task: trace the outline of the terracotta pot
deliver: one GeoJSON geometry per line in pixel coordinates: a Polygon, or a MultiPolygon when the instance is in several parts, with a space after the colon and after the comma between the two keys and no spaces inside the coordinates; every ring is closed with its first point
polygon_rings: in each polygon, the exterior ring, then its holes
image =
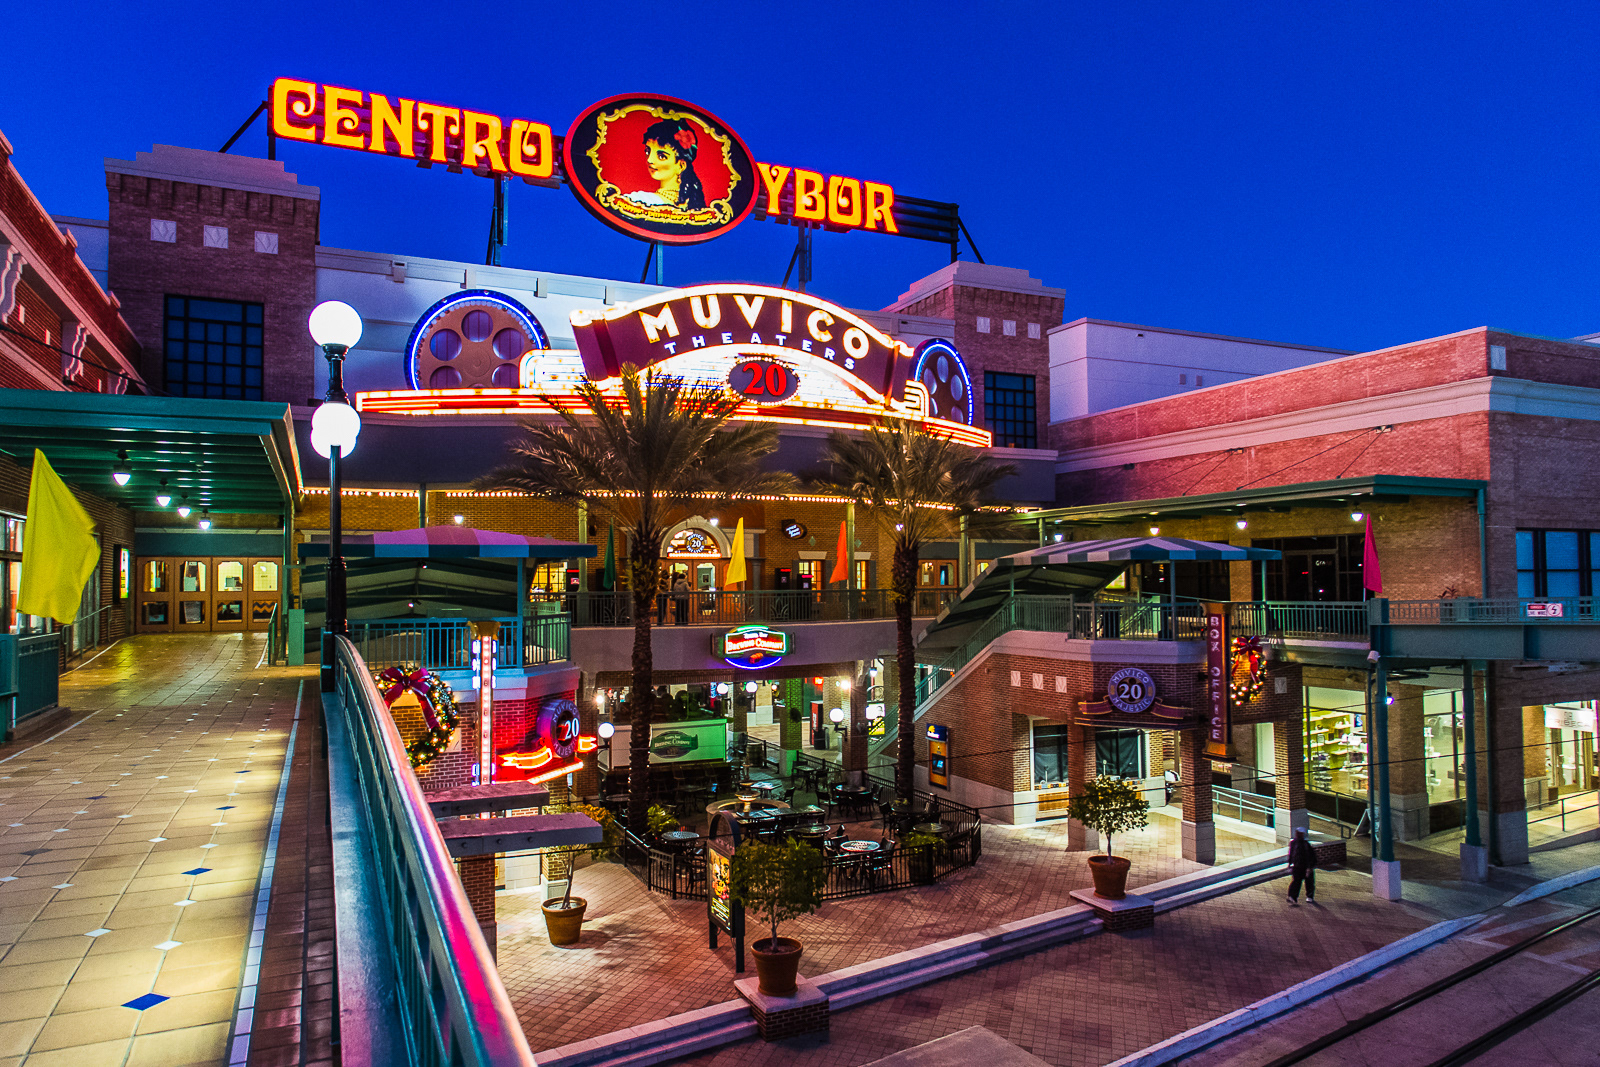
{"type": "Polygon", "coordinates": [[[549,939],[552,945],[565,945],[576,944],[580,939],[583,921],[587,903],[585,898],[575,896],[570,898],[571,906],[566,908],[560,906],[563,898],[553,898],[544,902],[542,909],[547,927],[549,939]]]}
{"type": "Polygon", "coordinates": [[[1125,897],[1127,875],[1131,865],[1130,860],[1122,857],[1096,855],[1089,857],[1088,862],[1094,885],[1095,895],[1107,899],[1121,899],[1125,897]]]}
{"type": "Polygon", "coordinates": [[[781,996],[791,995],[796,991],[798,966],[803,950],[803,944],[797,939],[778,937],[775,942],[771,938],[754,941],[751,946],[755,958],[759,990],[764,994],[781,996]]]}

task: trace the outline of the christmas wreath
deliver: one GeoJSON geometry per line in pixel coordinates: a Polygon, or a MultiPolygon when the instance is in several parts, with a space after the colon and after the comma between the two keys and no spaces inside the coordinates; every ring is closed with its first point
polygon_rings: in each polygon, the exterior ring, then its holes
{"type": "Polygon", "coordinates": [[[1262,648],[1260,636],[1237,637],[1233,642],[1232,657],[1230,667],[1230,694],[1235,703],[1246,703],[1263,693],[1268,675],[1266,651],[1262,648]],[[1241,664],[1244,668],[1241,676],[1241,664]]]}
{"type": "Polygon", "coordinates": [[[428,729],[418,738],[406,747],[412,768],[419,769],[430,763],[446,750],[459,725],[459,713],[454,693],[449,685],[434,672],[425,670],[414,664],[404,664],[374,672],[374,679],[386,704],[390,707],[407,692],[415,694],[420,702],[428,729]]]}

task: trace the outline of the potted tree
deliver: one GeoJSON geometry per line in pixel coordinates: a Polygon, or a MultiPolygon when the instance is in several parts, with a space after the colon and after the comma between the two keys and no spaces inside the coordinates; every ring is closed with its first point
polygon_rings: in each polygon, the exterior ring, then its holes
{"type": "Polygon", "coordinates": [[[558,864],[563,860],[566,872],[566,891],[561,898],[550,898],[544,901],[542,908],[550,943],[554,945],[571,945],[579,941],[587,903],[586,898],[572,896],[572,888],[578,854],[592,848],[598,857],[609,857],[619,843],[620,831],[612,814],[599,806],[579,804],[564,809],[589,816],[602,827],[603,838],[600,846],[582,845],[551,849],[547,854],[555,858],[558,864]]]}
{"type": "Polygon", "coordinates": [[[1112,855],[1112,838],[1114,834],[1146,827],[1148,805],[1134,781],[1101,775],[1085,784],[1083,791],[1069,798],[1068,815],[1088,828],[1096,831],[1104,838],[1106,854],[1090,856],[1088,861],[1096,895],[1108,899],[1122,899],[1126,894],[1126,883],[1130,860],[1112,855]]]}
{"type": "Polygon", "coordinates": [[[752,941],[760,992],[770,995],[792,995],[796,989],[797,970],[804,945],[797,939],[778,937],[778,923],[816,911],[820,907],[828,873],[820,851],[793,840],[785,845],[750,842],[740,844],[732,857],[729,886],[730,896],[770,929],[770,938],[752,941]]]}
{"type": "Polygon", "coordinates": [[[910,869],[913,881],[919,884],[930,884],[935,880],[936,860],[949,848],[942,838],[932,834],[914,831],[901,836],[899,843],[900,849],[906,852],[910,858],[910,869]]]}

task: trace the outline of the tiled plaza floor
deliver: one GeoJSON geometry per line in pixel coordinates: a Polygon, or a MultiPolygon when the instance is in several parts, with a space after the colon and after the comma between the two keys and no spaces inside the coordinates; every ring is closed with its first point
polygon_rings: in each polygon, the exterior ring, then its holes
{"type": "Polygon", "coordinates": [[[208,637],[147,635],[124,640],[61,679],[61,702],[73,709],[66,732],[6,747],[0,758],[0,1067],[226,1064],[263,858],[300,686],[305,682],[304,706],[316,706],[314,671],[258,668],[263,637],[237,634],[208,637]]]}
{"type": "MultiPolygon", "coordinates": [[[[733,953],[726,938],[716,953],[707,948],[706,904],[649,893],[637,877],[618,865],[605,863],[579,870],[574,891],[589,901],[583,936],[578,946],[559,948],[549,945],[536,888],[503,892],[498,897],[499,970],[535,1052],[733,998],[733,953]]],[[[1084,852],[1067,853],[1064,822],[1030,827],[984,826],[984,853],[978,865],[931,886],[830,903],[815,914],[784,925],[781,932],[806,941],[803,974],[818,974],[1070,905],[1069,891],[1091,885],[1084,852]]],[[[1178,824],[1170,818],[1155,816],[1150,829],[1117,837],[1115,851],[1133,860],[1129,886],[1151,883],[1200,868],[1179,857],[1178,824]]],[[[1219,863],[1278,846],[1218,829],[1219,863]]],[[[881,830],[867,830],[856,836],[876,836],[881,830]]]]}

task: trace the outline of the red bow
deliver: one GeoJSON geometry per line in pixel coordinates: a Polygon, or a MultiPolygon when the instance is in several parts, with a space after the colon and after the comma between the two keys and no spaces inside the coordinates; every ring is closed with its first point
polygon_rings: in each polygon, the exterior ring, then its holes
{"type": "Polygon", "coordinates": [[[408,691],[417,695],[430,729],[439,729],[440,723],[434,712],[430,690],[428,672],[420,668],[409,674],[397,667],[390,667],[380,672],[377,677],[379,684],[383,686],[381,694],[386,704],[391,706],[408,691]]]}

